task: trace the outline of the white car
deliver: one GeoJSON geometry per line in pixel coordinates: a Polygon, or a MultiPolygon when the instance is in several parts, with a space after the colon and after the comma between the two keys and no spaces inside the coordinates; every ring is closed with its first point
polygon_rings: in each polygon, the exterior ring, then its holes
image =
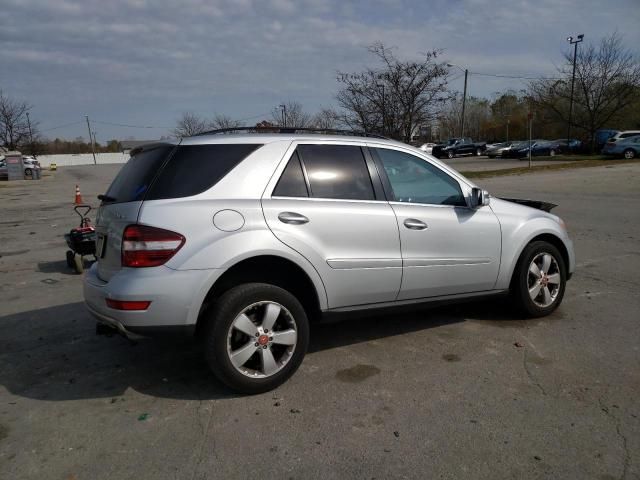
{"type": "Polygon", "coordinates": [[[424,143],[418,148],[424,152],[430,154],[432,153],[432,149],[434,145],[435,147],[435,143],[424,143]]]}

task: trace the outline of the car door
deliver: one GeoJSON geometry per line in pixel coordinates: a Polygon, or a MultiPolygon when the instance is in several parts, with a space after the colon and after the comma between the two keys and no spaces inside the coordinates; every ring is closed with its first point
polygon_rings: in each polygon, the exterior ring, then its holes
{"type": "Polygon", "coordinates": [[[356,144],[308,144],[293,144],[289,152],[290,156],[280,175],[278,171],[267,188],[262,203],[266,221],[273,233],[284,243],[304,256],[320,274],[327,293],[329,307],[333,308],[395,300],[400,287],[402,267],[398,224],[393,210],[385,198],[377,171],[371,159],[366,157],[362,147],[356,144]]]}
{"type": "Polygon", "coordinates": [[[501,232],[498,219],[489,207],[469,208],[465,196],[470,195],[470,189],[444,170],[422,158],[398,149],[378,147],[370,149],[381,174],[387,196],[397,216],[400,233],[403,264],[403,277],[398,300],[487,291],[493,289],[498,275],[501,250],[501,232]]]}

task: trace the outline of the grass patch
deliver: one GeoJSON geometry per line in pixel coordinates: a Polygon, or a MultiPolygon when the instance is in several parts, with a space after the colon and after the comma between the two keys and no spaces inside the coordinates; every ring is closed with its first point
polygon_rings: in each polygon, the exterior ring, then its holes
{"type": "Polygon", "coordinates": [[[459,172],[468,178],[486,178],[500,176],[515,175],[545,171],[585,168],[625,164],[639,163],[640,159],[628,160],[619,159],[615,160],[591,159],[586,159],[579,161],[574,161],[570,163],[562,163],[547,165],[534,165],[530,168],[527,166],[496,170],[474,171],[459,172]]]}

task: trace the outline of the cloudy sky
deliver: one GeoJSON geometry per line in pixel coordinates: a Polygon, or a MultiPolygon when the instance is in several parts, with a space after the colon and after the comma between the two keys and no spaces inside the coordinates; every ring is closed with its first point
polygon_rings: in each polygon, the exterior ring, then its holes
{"type": "MultiPolygon", "coordinates": [[[[568,46],[566,36],[584,32],[586,41],[595,42],[617,30],[629,48],[640,54],[640,0],[381,0],[355,1],[341,0],[80,0],[2,0],[0,15],[0,87],[9,97],[26,100],[34,106],[32,115],[47,136],[72,138],[86,134],[85,113],[93,120],[98,140],[133,137],[147,140],[167,133],[184,110],[209,116],[216,112],[252,122],[268,117],[272,108],[284,101],[299,101],[311,112],[334,103],[336,71],[356,71],[373,62],[365,47],[377,41],[397,48],[397,56],[410,58],[430,49],[444,49],[446,60],[467,67],[472,72],[506,75],[542,76],[553,74],[568,46]],[[149,126],[160,128],[131,128],[109,124],[149,126]]],[[[476,75],[469,76],[469,95],[488,96],[507,88],[523,88],[523,81],[476,75]]],[[[452,80],[451,88],[462,90],[462,77],[452,80]]]]}

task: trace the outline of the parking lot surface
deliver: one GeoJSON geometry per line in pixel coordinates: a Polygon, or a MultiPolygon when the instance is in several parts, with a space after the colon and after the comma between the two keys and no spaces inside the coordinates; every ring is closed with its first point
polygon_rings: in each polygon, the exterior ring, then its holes
{"type": "Polygon", "coordinates": [[[134,345],[119,337],[98,337],[82,303],[81,278],[66,267],[63,234],[78,222],[72,210],[75,184],[94,206],[121,165],[68,167],[41,181],[0,186],[0,479],[61,479],[356,478],[570,478],[625,479],[640,478],[640,280],[640,163],[484,179],[478,182],[495,195],[546,200],[560,205],[554,212],[564,217],[575,244],[578,265],[560,308],[550,317],[527,321],[514,314],[503,299],[389,314],[384,313],[312,327],[310,351],[295,377],[272,393],[247,397],[232,394],[212,378],[193,343],[146,340],[134,345]]]}
{"type": "MultiPolygon", "coordinates": [[[[528,166],[528,159],[521,159],[497,158],[491,159],[486,156],[463,156],[450,159],[440,159],[445,163],[455,169],[462,172],[470,172],[494,170],[514,168],[524,167],[528,166]]],[[[573,163],[572,161],[562,160],[551,160],[550,157],[534,157],[532,160],[532,165],[536,166],[557,164],[560,163],[573,163]]]]}

